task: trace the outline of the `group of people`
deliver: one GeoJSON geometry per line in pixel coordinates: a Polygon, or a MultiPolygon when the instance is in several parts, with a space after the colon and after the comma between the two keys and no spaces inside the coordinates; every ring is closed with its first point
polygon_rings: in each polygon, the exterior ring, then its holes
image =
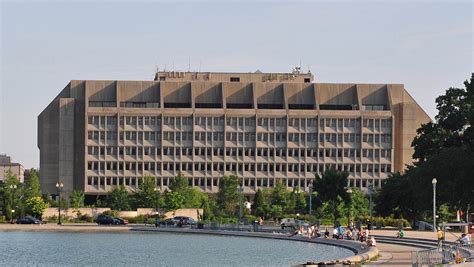
{"type": "MultiPolygon", "coordinates": [[[[366,242],[368,246],[376,246],[376,241],[374,237],[370,236],[370,232],[367,227],[364,231],[363,227],[357,228],[350,224],[345,230],[342,226],[334,227],[332,234],[332,238],[337,239],[353,240],[357,240],[361,242],[366,242]]],[[[324,238],[330,238],[330,232],[326,226],[324,233],[321,232],[315,224],[308,226],[306,233],[309,239],[311,239],[324,236],[324,238]]],[[[297,235],[302,236],[305,234],[305,226],[301,225],[295,229],[295,231],[289,236],[293,236],[297,235]]]]}

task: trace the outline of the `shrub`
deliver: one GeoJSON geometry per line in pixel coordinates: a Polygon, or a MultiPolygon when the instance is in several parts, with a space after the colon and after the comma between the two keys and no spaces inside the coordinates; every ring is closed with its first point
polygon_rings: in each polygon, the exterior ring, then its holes
{"type": "Polygon", "coordinates": [[[116,217],[118,216],[118,211],[114,210],[109,210],[105,211],[101,214],[113,216],[116,217]]]}

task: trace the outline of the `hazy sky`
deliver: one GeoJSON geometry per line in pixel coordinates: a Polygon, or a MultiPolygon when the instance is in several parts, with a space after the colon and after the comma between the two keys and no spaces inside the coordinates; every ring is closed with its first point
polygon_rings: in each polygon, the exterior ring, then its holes
{"type": "Polygon", "coordinates": [[[403,83],[409,92],[432,118],[436,113],[434,99],[451,86],[462,86],[463,81],[469,78],[473,69],[473,7],[471,1],[353,1],[320,1],[316,4],[308,1],[295,3],[279,1],[252,1],[225,3],[218,1],[166,2],[150,1],[136,3],[103,1],[86,3],[7,1],[1,1],[0,108],[0,153],[7,153],[27,168],[39,166],[39,151],[37,147],[37,116],[71,79],[151,80],[156,67],[187,71],[189,57],[192,70],[210,71],[229,71],[250,72],[256,70],[278,72],[287,72],[301,61],[305,72],[309,66],[317,82],[372,83],[403,83]]]}

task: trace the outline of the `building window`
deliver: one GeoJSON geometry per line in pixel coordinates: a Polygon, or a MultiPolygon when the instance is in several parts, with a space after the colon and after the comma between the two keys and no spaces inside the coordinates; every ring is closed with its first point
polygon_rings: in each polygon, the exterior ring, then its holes
{"type": "Polygon", "coordinates": [[[230,77],[230,82],[240,82],[240,77],[230,77]]]}
{"type": "Polygon", "coordinates": [[[304,83],[310,83],[311,82],[310,78],[304,78],[304,83]]]}

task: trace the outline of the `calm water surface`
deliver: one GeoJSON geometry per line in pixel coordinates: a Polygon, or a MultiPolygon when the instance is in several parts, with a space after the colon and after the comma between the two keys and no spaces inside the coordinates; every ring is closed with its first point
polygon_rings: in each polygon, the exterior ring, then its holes
{"type": "Polygon", "coordinates": [[[311,260],[319,260],[344,257],[354,255],[351,251],[336,247],[310,243],[268,239],[239,237],[229,237],[183,234],[155,233],[61,233],[33,232],[0,232],[0,266],[100,266],[288,266],[311,260]]]}

